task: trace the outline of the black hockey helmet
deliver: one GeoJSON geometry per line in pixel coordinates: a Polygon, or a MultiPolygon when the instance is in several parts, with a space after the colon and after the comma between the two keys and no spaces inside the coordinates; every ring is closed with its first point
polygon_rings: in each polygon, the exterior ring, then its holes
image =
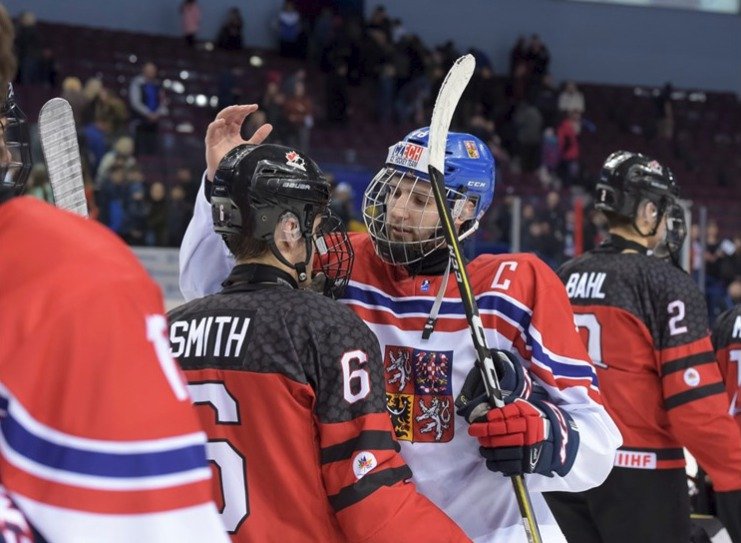
{"type": "Polygon", "coordinates": [[[672,172],[657,161],[642,154],[625,151],[618,151],[611,154],[604,163],[596,187],[596,196],[595,208],[630,219],[634,218],[640,201],[647,199],[653,202],[661,212],[665,210],[667,205],[676,201],[679,191],[672,172]]]}
{"type": "Polygon", "coordinates": [[[12,84],[8,84],[7,94],[0,110],[0,193],[7,195],[17,195],[22,193],[32,166],[29,131],[25,115],[15,101],[12,84]]]}
{"type": "Polygon", "coordinates": [[[677,238],[680,232],[687,232],[683,224],[677,224],[676,218],[683,215],[677,203],[679,188],[671,170],[650,157],[637,153],[625,151],[618,151],[611,154],[604,163],[596,187],[595,208],[631,220],[636,231],[640,233],[635,221],[640,203],[644,200],[650,200],[658,209],[658,219],[653,231],[644,235],[651,236],[655,234],[661,219],[665,214],[672,219],[667,225],[667,237],[673,237],[673,244],[677,243],[677,238]]]}
{"type": "Polygon", "coordinates": [[[317,248],[319,263],[326,278],[325,293],[336,295],[347,284],[352,266],[353,253],[343,225],[329,214],[330,184],[315,162],[306,155],[291,148],[273,144],[252,145],[242,144],[233,149],[222,158],[214,177],[211,198],[213,224],[216,232],[222,235],[229,246],[232,235],[248,231],[253,239],[265,241],[275,256],[283,263],[297,270],[301,283],[307,279],[306,269],[311,255],[311,243],[317,248]],[[287,213],[298,218],[300,235],[306,245],[306,262],[289,263],[275,245],[274,234],[276,226],[287,213]],[[315,237],[313,226],[317,215],[322,217],[322,223],[315,237]]]}

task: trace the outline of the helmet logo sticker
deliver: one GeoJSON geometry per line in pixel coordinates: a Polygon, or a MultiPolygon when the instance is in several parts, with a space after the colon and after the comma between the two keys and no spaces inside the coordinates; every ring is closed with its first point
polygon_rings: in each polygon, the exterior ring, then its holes
{"type": "Polygon", "coordinates": [[[651,160],[646,166],[649,171],[658,175],[663,175],[663,169],[661,165],[655,160],[651,160]]]}
{"type": "Polygon", "coordinates": [[[305,166],[305,161],[297,152],[293,151],[288,151],[285,156],[287,161],[286,164],[293,167],[297,168],[303,171],[306,171],[305,166]]]}
{"type": "Polygon", "coordinates": [[[469,158],[476,159],[480,158],[479,152],[475,142],[467,139],[464,143],[467,153],[469,158]]]}

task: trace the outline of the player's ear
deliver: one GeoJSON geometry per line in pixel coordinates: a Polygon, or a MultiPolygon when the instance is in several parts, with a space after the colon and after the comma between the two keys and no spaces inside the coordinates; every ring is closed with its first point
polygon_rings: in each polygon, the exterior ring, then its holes
{"type": "Polygon", "coordinates": [[[285,213],[279,220],[276,226],[275,237],[276,243],[285,244],[290,247],[294,246],[301,238],[301,232],[298,217],[292,213],[285,213]]]}
{"type": "Polygon", "coordinates": [[[643,224],[649,227],[653,227],[656,223],[658,218],[658,207],[651,201],[646,199],[641,202],[637,211],[637,216],[639,224],[643,224]]]}

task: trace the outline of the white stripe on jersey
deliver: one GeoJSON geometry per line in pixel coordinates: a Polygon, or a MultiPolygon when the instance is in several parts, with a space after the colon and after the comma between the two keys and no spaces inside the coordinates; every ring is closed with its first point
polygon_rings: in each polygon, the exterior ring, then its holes
{"type": "Polygon", "coordinates": [[[150,440],[116,441],[84,438],[65,433],[50,427],[36,420],[4,385],[0,382],[0,396],[8,399],[8,413],[29,432],[46,441],[60,445],[94,452],[128,454],[159,452],[196,445],[205,445],[207,439],[204,431],[170,437],[150,440]]]}
{"type": "Polygon", "coordinates": [[[213,503],[162,512],[135,515],[93,514],[47,505],[13,492],[12,496],[23,512],[32,519],[34,525],[48,541],[59,543],[90,543],[94,542],[119,543],[144,542],[213,543],[229,543],[229,539],[220,521],[213,503]]]}

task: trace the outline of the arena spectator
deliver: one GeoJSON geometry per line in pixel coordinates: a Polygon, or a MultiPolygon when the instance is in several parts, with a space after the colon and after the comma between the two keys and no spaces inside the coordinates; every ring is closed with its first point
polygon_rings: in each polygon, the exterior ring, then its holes
{"type": "Polygon", "coordinates": [[[73,76],[69,76],[64,79],[62,83],[61,97],[69,102],[70,106],[71,106],[75,123],[78,127],[83,125],[83,116],[85,112],[87,101],[82,89],[82,84],[79,78],[73,76]]]}
{"type": "Polygon", "coordinates": [[[231,7],[228,12],[224,22],[220,28],[216,40],[216,46],[224,50],[235,51],[243,50],[243,21],[241,13],[238,7],[231,7]]]}
{"type": "Polygon", "coordinates": [[[50,203],[54,204],[54,198],[51,186],[49,181],[47,169],[43,163],[33,165],[26,188],[26,194],[50,203]]]}
{"type": "Polygon", "coordinates": [[[519,66],[527,64],[528,41],[524,35],[520,35],[510,51],[510,78],[514,78],[516,72],[519,66]]]}
{"type": "Polygon", "coordinates": [[[673,139],[674,131],[673,87],[671,83],[667,81],[655,99],[657,131],[660,137],[667,140],[673,139]]]}
{"type": "Polygon", "coordinates": [[[278,14],[276,24],[278,35],[280,56],[290,58],[296,58],[304,56],[305,51],[301,51],[302,45],[302,28],[303,22],[300,14],[291,0],[286,0],[278,14]]]}
{"type": "Polygon", "coordinates": [[[124,236],[124,229],[127,221],[126,212],[128,208],[130,195],[129,188],[126,183],[126,175],[124,167],[119,164],[114,164],[109,170],[107,176],[103,181],[98,192],[98,197],[97,202],[100,212],[99,220],[118,234],[124,236]]]}
{"type": "Polygon", "coordinates": [[[168,242],[168,224],[169,220],[168,213],[168,209],[167,194],[165,186],[162,182],[157,181],[152,183],[149,189],[149,214],[147,223],[148,227],[148,241],[147,245],[162,247],[167,246],[168,242]]]}
{"type": "Polygon", "coordinates": [[[158,78],[158,68],[153,62],[146,62],[142,68],[141,74],[133,78],[129,87],[129,101],[135,117],[134,123],[136,155],[151,155],[157,153],[159,149],[158,135],[159,131],[159,124],[162,118],[168,114],[167,102],[164,91],[158,78]]]}
{"type": "Polygon", "coordinates": [[[275,141],[284,141],[285,135],[285,126],[283,108],[286,98],[280,87],[279,78],[277,75],[269,78],[266,84],[260,103],[260,111],[264,112],[268,122],[272,124],[274,128],[272,135],[275,141]]]}
{"type": "Polygon", "coordinates": [[[134,152],[134,140],[129,136],[120,136],[114,143],[111,149],[104,155],[99,163],[95,179],[96,186],[100,186],[103,180],[108,174],[108,170],[116,163],[122,165],[127,171],[134,167],[137,163],[136,158],[133,156],[134,152]]]}
{"type": "Polygon", "coordinates": [[[329,6],[324,6],[314,23],[312,30],[309,36],[308,43],[309,50],[308,53],[309,60],[315,65],[319,65],[324,51],[331,41],[333,33],[335,15],[329,6]]]}
{"type": "Polygon", "coordinates": [[[529,66],[529,70],[535,82],[539,83],[545,75],[549,73],[550,59],[550,53],[538,34],[533,34],[530,39],[527,50],[526,57],[529,66]]]}
{"type": "Polygon", "coordinates": [[[540,165],[541,144],[543,125],[543,121],[541,113],[529,101],[523,101],[516,106],[513,118],[516,133],[517,145],[517,154],[520,159],[520,167],[523,172],[530,173],[536,170],[540,165]]]}
{"type": "Polygon", "coordinates": [[[196,0],[184,0],[180,6],[180,10],[182,29],[183,34],[186,44],[190,47],[194,47],[196,36],[198,32],[201,20],[201,10],[196,0]]]}
{"type": "Polygon", "coordinates": [[[533,102],[540,112],[543,117],[544,127],[551,127],[555,128],[558,116],[559,95],[551,74],[546,74],[540,84],[533,88],[533,102]]]}
{"type": "Polygon", "coordinates": [[[123,233],[123,238],[129,245],[138,246],[144,246],[146,243],[147,229],[150,210],[149,205],[145,198],[145,188],[142,186],[130,187],[130,196],[127,203],[123,233]]]}
{"type": "Polygon", "coordinates": [[[283,106],[283,115],[286,121],[286,142],[288,146],[295,147],[304,152],[308,152],[310,143],[310,136],[314,121],[314,108],[312,99],[306,93],[305,83],[301,81],[297,81],[294,85],[293,93],[287,96],[283,106]]]}
{"type": "Polygon", "coordinates": [[[192,203],[186,200],[186,193],[182,185],[174,185],[170,190],[168,195],[167,230],[168,237],[167,242],[167,246],[172,247],[179,247],[188,224],[192,215],[193,209],[192,203]]]}
{"type": "Polygon", "coordinates": [[[103,157],[108,151],[110,145],[109,140],[111,132],[111,126],[108,120],[99,116],[92,122],[82,128],[81,135],[82,151],[84,152],[89,164],[91,173],[96,176],[99,164],[103,157]]]}
{"type": "Polygon", "coordinates": [[[565,187],[569,187],[581,181],[581,166],[580,162],[581,154],[579,140],[579,134],[581,130],[581,114],[577,111],[572,111],[563,119],[558,128],[557,133],[559,145],[559,155],[560,159],[558,171],[560,177],[563,182],[565,187]]]}
{"type": "Polygon", "coordinates": [[[558,110],[564,113],[568,114],[569,112],[576,111],[583,114],[585,110],[585,100],[583,95],[572,80],[565,83],[565,84],[563,89],[558,98],[558,110]]]}
{"type": "Polygon", "coordinates": [[[25,84],[34,84],[40,82],[40,75],[39,71],[42,53],[42,41],[41,34],[38,28],[35,14],[29,11],[25,11],[20,14],[17,25],[14,45],[17,58],[18,67],[16,80],[20,83],[25,84]]]}

